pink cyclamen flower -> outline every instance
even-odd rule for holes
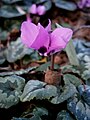
[[[83,9],[81,8],[85,7],[90,7],[90,0],[80,0],[77,4],[79,8]]]
[[[30,7],[29,12],[33,14],[43,15],[46,11],[46,10],[45,6],[42,5],[36,6],[36,4],[34,4]]]
[[[60,28],[56,28],[52,33],[51,30],[51,22],[49,19],[49,23],[47,27],[45,29],[39,22],[38,25],[36,25],[30,21],[26,21],[22,23],[21,28],[21,39],[22,41],[27,47],[32,48],[39,51],[40,54],[45,56],[50,55],[62,50],[63,49],[64,49],[71,38],[72,37],[72,33],[73,33],[71,29],[62,27]]]

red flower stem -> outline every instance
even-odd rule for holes
[[[54,55],[51,55],[51,67],[50,67],[53,72],[54,69]]]

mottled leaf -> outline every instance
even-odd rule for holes
[[[86,85],[85,88],[85,90],[83,86],[84,85],[80,85],[78,88],[79,91],[81,95],[87,104],[90,105],[90,86]]]
[[[6,50],[0,49],[0,64],[3,64],[5,62],[5,58],[4,51]]]
[[[22,58],[26,55],[29,55],[35,51],[31,49],[30,49],[23,45],[20,38],[19,38],[15,41],[10,43],[10,44],[5,52],[6,58],[8,62],[14,62]]]
[[[63,76],[65,83],[71,83],[77,87],[82,84],[82,82],[79,78],[72,74],[66,74]]]
[[[0,39],[1,41],[5,41],[6,40],[8,36],[8,32],[4,30],[0,30]]]
[[[57,118],[56,120],[76,120],[74,119],[73,119],[69,113],[65,110],[62,110],[62,111],[58,113]]]
[[[90,71],[88,70],[84,70],[82,74],[81,75],[84,80],[86,80],[86,84],[90,86]]]
[[[62,91],[64,91],[60,93],[62,94],[58,94],[56,97],[52,98],[51,103],[56,104],[62,103],[63,102],[71,97],[76,93],[77,93],[76,87],[72,84],[70,83],[68,84],[67,84],[64,86]]]
[[[28,81],[28,82],[25,87],[24,90],[24,91],[20,98],[22,102],[29,101],[35,98],[36,99],[40,99],[40,100],[44,99],[48,99],[48,101],[51,97],[56,96],[57,92],[57,88],[54,86],[50,85],[46,85],[46,84],[47,83],[36,80],[32,80]]]
[[[90,119],[90,115],[87,113],[90,113],[90,109],[89,106],[88,106],[83,102],[80,100],[80,101],[75,97],[73,98],[68,100],[67,109],[74,115],[77,120],[89,120]],[[76,99],[76,100],[75,101],[75,99]]]
[[[80,75],[80,72],[82,68],[76,66],[70,65],[64,65],[66,66],[61,66],[62,72],[65,73],[71,72],[74,73],[78,73],[76,74]]]
[[[32,113],[37,116],[49,115],[48,114],[48,112],[45,108],[41,107],[37,107],[35,108],[34,108]]]
[[[41,120],[40,116],[47,115],[48,115],[48,112],[45,108],[41,107],[35,107],[31,113],[28,114],[30,115],[31,114],[32,117],[30,118],[17,118],[13,117],[12,120]],[[27,117],[27,114],[26,115]]]
[[[0,73],[0,76],[4,77],[2,76],[13,75],[18,75],[27,74],[27,73],[32,71],[36,69],[38,67],[30,67],[26,69],[23,69],[15,71],[7,72],[9,71]]]
[[[0,107],[3,108],[8,108],[18,103],[19,101],[20,96],[21,96],[23,88],[25,84],[25,79],[21,77],[14,75],[10,76],[4,77],[0,77]]]

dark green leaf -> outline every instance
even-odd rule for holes
[[[63,92],[59,94],[57,94],[57,96],[53,98],[52,98],[51,102],[54,104],[58,104],[63,102],[74,95],[76,93],[77,93],[76,87],[72,84],[70,83],[71,84],[66,84],[63,88]]]
[[[81,75],[84,80],[86,80],[86,84],[90,86],[90,71],[88,70],[84,70],[82,74]]]
[[[29,119],[31,120],[43,120],[38,116],[34,116]]]
[[[48,1],[43,4],[45,7],[47,11],[51,9],[52,5],[51,1]]]
[[[50,85],[46,85],[46,84],[47,83],[36,80],[32,80],[28,81],[28,82],[25,87],[23,93],[20,98],[22,102],[29,101],[35,98],[38,99],[42,100],[43,99],[48,99],[48,101],[51,97],[56,96],[57,92],[57,88],[54,86]]]
[[[76,7],[75,3],[69,1],[61,0],[55,0],[55,5],[58,7],[66,10],[73,11],[77,9],[77,5]]]
[[[16,118],[14,117],[10,120],[32,120],[29,118]]]
[[[57,118],[56,120],[76,120],[74,119],[73,119],[69,113],[67,111],[63,110],[62,111],[58,113]]]
[[[35,51],[33,50],[28,48],[23,45],[23,43],[22,43],[20,38],[19,38],[15,41],[10,43],[10,44],[7,49],[5,53],[6,54],[6,58],[8,62],[14,62],[24,57],[25,55],[29,55]]]
[[[33,0],[31,1],[37,4],[38,4],[48,1],[46,0]]]
[[[81,100],[79,101],[77,96],[72,97],[74,98],[68,100],[68,102],[67,109],[74,115],[77,120],[86,120],[84,119],[89,120],[90,118],[90,108],[87,104],[83,103],[85,102]]]
[[[0,17],[9,18],[21,16],[26,14],[23,14],[19,13],[19,12],[14,4],[14,6],[8,6],[10,5],[7,6],[5,5],[1,7],[0,10]]]
[[[78,88],[79,91],[82,97],[86,103],[90,106],[90,86],[86,85],[84,86],[87,88],[84,89],[83,85],[80,85]]]
[[[64,78],[65,83],[69,83],[67,84],[71,83],[77,87],[82,84],[82,82],[79,78],[72,74],[66,74],[63,76]]]
[[[2,49],[0,49],[0,64],[3,64],[5,61],[4,50]]]
[[[43,107],[39,108],[41,107],[35,107],[37,108],[33,109],[33,113],[34,115],[39,116],[48,115],[48,111],[44,108]]]
[[[80,73],[80,68],[76,67],[78,66],[68,65],[64,65],[66,66],[61,66],[62,72],[64,73],[68,72],[77,73],[78,75],[82,75]]]
[[[40,4],[46,2],[48,0],[22,0],[24,1],[26,5],[31,6],[33,4]]]
[[[0,30],[0,39],[1,41],[5,41],[6,40],[8,36],[8,32],[6,31]]]
[[[10,4],[22,1],[23,0],[1,0],[4,2],[8,4]]]
[[[36,67],[30,67],[26,69],[16,70],[18,71],[5,72],[0,73],[0,76],[4,77],[3,76],[11,75],[15,75],[13,74],[18,75],[27,74],[29,72],[35,70]]]
[[[19,101],[19,99],[22,93],[23,88],[25,84],[25,79],[24,79],[21,77],[14,75],[12,76],[4,77],[0,77],[0,107],[3,108],[8,108],[18,103]]]

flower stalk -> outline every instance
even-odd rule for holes
[[[50,68],[53,72],[54,68],[54,54],[52,54],[51,57],[51,64]]]

